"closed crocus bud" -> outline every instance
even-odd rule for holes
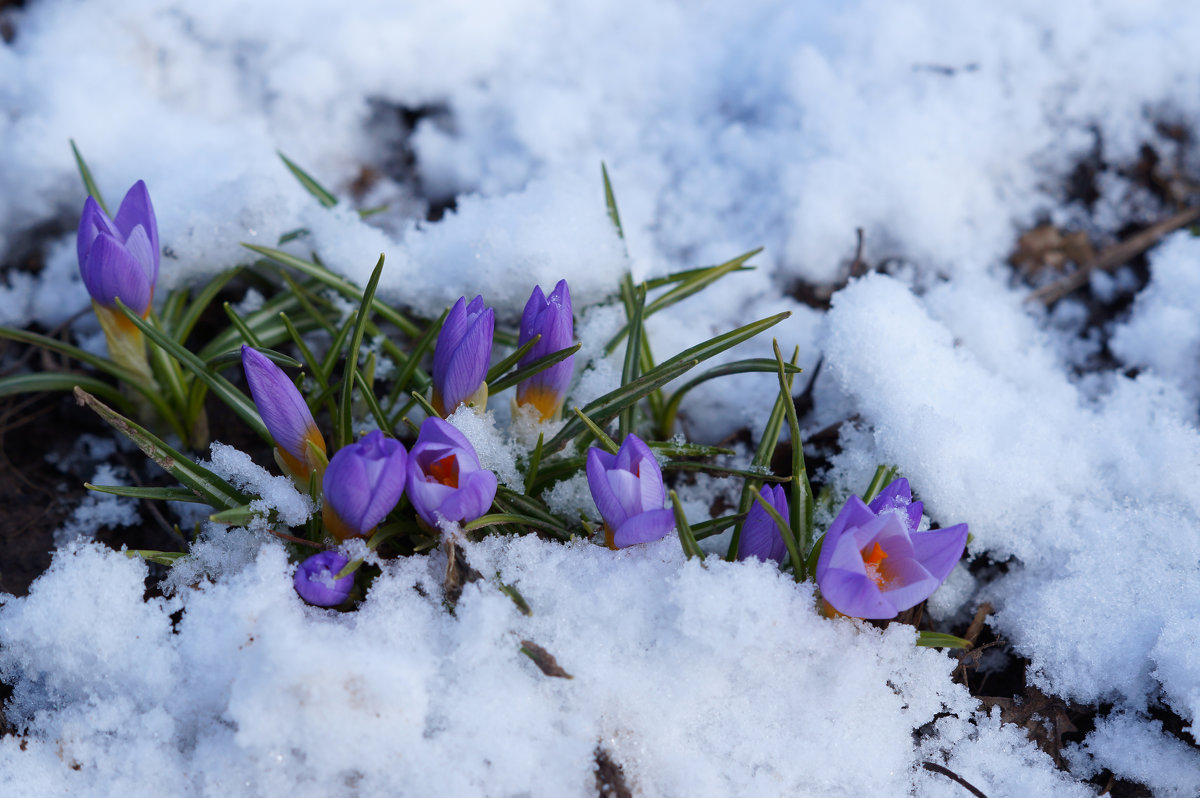
[[[339,540],[369,535],[396,505],[404,491],[407,469],[408,456],[401,442],[386,437],[378,430],[373,430],[357,442],[343,447],[330,459],[323,478],[324,503],[322,513],[326,528]]]
[[[308,558],[298,565],[294,578],[294,586],[297,593],[307,603],[321,607],[331,607],[339,605],[347,599],[353,587],[354,581],[354,573],[339,579],[335,577],[349,562],[346,557],[335,551],[324,551]]]
[[[519,367],[524,367],[536,360],[573,345],[573,322],[570,292],[566,280],[560,280],[547,298],[539,285],[535,288],[524,309],[519,332],[519,346],[523,346],[540,333],[541,339],[519,360]],[[563,404],[573,373],[574,354],[520,383],[517,387],[516,398],[518,406],[531,405],[538,411],[541,421],[557,418]]]
[[[81,275],[91,298],[105,308],[115,308],[115,300],[119,299],[132,310],[143,316],[148,312],[158,276],[160,257],[158,233],[154,210],[145,183],[139,180],[125,195],[115,219],[111,219],[90,195],[85,202],[77,235],[77,251]]]
[[[750,508],[743,526],[739,540],[737,559],[744,560],[750,557],[756,557],[762,560],[772,560],[778,563],[782,561],[786,553],[786,548],[777,524],[765,509],[756,501]],[[790,520],[787,496],[783,487],[779,485],[770,485],[762,490],[761,494],[786,522]]]
[[[968,533],[966,524],[922,532],[914,531],[921,516],[922,504],[912,502],[907,480],[895,480],[869,506],[856,496],[851,496],[825,535],[816,569],[816,579],[823,598],[836,612],[853,617],[871,619],[888,619],[928,598],[945,579],[962,556]]]
[[[494,310],[484,307],[482,296],[477,296],[468,304],[463,297],[457,301],[448,314],[437,339],[434,352],[432,405],[440,415],[445,416],[453,413],[461,404],[472,403],[481,410],[487,405],[487,386],[484,381],[489,367],[494,328]]]
[[[627,436],[615,455],[594,447],[588,450],[586,469],[588,484],[597,507],[605,522],[606,542],[610,548],[622,548],[660,539],[673,530],[675,523],[673,510],[664,509],[665,495],[661,470],[650,448],[632,432]]]
[[[276,445],[276,457],[282,469],[303,486],[307,486],[310,474],[324,467],[326,449],[324,440],[304,399],[291,380],[282,370],[265,356],[249,346],[242,345],[242,362],[253,400]]]
[[[463,434],[452,425],[438,418],[430,417],[424,421],[410,455],[407,485],[409,500],[421,519],[432,528],[436,528],[440,519],[458,522],[469,522],[485,514],[492,504],[497,490],[497,478],[492,471],[483,468],[473,447]]]

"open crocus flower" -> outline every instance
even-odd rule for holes
[[[560,280],[547,298],[539,285],[535,288],[525,307],[520,324],[519,346],[523,346],[535,336],[541,334],[541,339],[519,360],[519,367],[524,367],[536,360],[571,346],[573,342],[573,323],[571,297],[566,280]],[[539,412],[541,422],[556,418],[563,404],[573,371],[574,355],[572,355],[518,384],[516,398],[518,406],[531,405]]]
[[[485,514],[494,500],[498,484],[495,473],[483,468],[473,447],[463,434],[452,425],[438,418],[430,417],[424,421],[410,455],[407,483],[409,499],[420,518],[432,528],[437,528],[439,519],[460,522],[471,521]]]
[[[468,305],[464,297],[458,300],[448,314],[440,332],[435,346],[432,378],[433,388],[431,403],[436,411],[444,417],[454,412],[460,404],[472,403],[482,411],[487,401],[487,386],[484,381],[489,367],[494,328],[494,310],[484,307],[482,296],[476,296]]]
[[[744,560],[750,557],[756,557],[762,560],[772,560],[778,563],[782,561],[786,553],[786,548],[777,523],[757,501],[750,508],[743,526],[739,540],[737,559]],[[787,495],[782,485],[768,485],[760,493],[764,497],[786,522],[790,520]]]
[[[276,444],[276,458],[283,470],[306,489],[310,474],[324,466],[326,448],[324,440],[304,399],[291,380],[282,370],[265,356],[249,346],[242,345],[242,363],[253,400],[267,428]]]
[[[373,430],[357,442],[341,448],[329,462],[323,477],[323,503],[322,516],[326,527],[338,540],[369,535],[397,504],[405,488],[408,455],[400,441],[385,437],[381,431]]]
[[[830,527],[824,539],[816,569],[816,578],[823,598],[837,611],[848,616],[870,619],[888,619],[928,598],[945,579],[962,556],[968,533],[966,524],[922,532],[914,531],[922,512],[921,502],[912,503],[907,480],[893,481],[868,507],[858,496],[851,496]]]
[[[354,577],[352,573],[338,580],[336,576],[348,563],[348,558],[335,551],[324,551],[308,558],[298,565],[294,578],[294,588],[302,599],[312,605],[323,607],[331,607],[339,605],[347,599],[353,587]]]
[[[594,447],[588,450],[586,468],[588,484],[594,500],[605,523],[606,544],[611,548],[622,548],[661,539],[675,528],[674,511],[664,508],[665,494],[661,470],[650,448],[635,435],[629,433],[615,455]]]
[[[160,254],[156,216],[144,181],[138,181],[125,195],[115,219],[111,219],[90,195],[85,202],[77,234],[77,251],[80,273],[108,342],[110,359],[151,380],[141,333],[115,306],[118,299],[143,318],[149,313],[159,270]]]

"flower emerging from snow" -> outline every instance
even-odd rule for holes
[[[154,210],[145,184],[140,180],[125,194],[115,219],[111,219],[90,195],[85,202],[77,234],[77,251],[82,279],[93,301],[107,309],[115,309],[115,300],[119,299],[136,313],[145,316],[149,310],[159,270],[160,255],[158,233]]]
[[[421,519],[435,529],[440,519],[459,522],[471,521],[485,514],[494,500],[498,484],[495,473],[483,468],[473,446],[459,430],[442,419],[431,417],[424,421],[410,455],[407,482],[409,500]]]
[[[912,501],[907,479],[894,480],[868,507],[858,496],[851,496],[828,530],[823,542],[816,570],[816,578],[823,598],[838,612],[853,617],[873,619],[888,619],[928,598],[945,579],[963,554],[968,532],[966,524],[922,532],[914,531],[921,517],[922,503]]]
[[[294,586],[296,591],[303,600],[313,605],[323,607],[332,607],[342,603],[350,594],[354,581],[353,573],[339,579],[334,578],[348,563],[348,558],[335,551],[324,551],[308,558],[298,565],[294,577]]]
[[[675,527],[673,510],[664,509],[665,495],[661,470],[650,448],[631,432],[614,455],[592,446],[588,451],[586,469],[588,483],[594,500],[604,520],[606,541],[610,548],[622,548],[661,539]]]
[[[386,437],[378,430],[373,430],[357,442],[343,447],[330,460],[324,474],[322,516],[326,527],[338,540],[369,535],[396,505],[404,491],[407,471],[408,455],[400,441]]]
[[[447,315],[435,345],[432,379],[433,383],[432,405],[441,416],[452,414],[460,404],[473,403],[482,411],[487,401],[487,386],[484,381],[489,367],[494,328],[494,310],[484,307],[482,296],[476,296],[468,305],[464,296],[458,300]]]
[[[536,335],[541,334],[541,339],[519,360],[519,366],[524,367],[536,360],[572,345],[574,336],[571,298],[566,280],[560,280],[547,298],[539,285],[535,288],[525,307],[520,324],[519,345],[523,346]],[[523,381],[517,386],[516,399],[518,405],[532,405],[539,413],[542,421],[556,418],[563,404],[573,371],[574,354]]]
[[[737,559],[743,560],[753,556],[763,560],[772,560],[778,563],[782,561],[786,553],[786,548],[777,523],[757,501],[750,508],[743,526],[739,540]],[[760,493],[787,523],[790,519],[786,490],[780,485],[768,485]]]
[[[282,469],[306,489],[310,474],[324,466],[326,448],[324,440],[302,395],[284,372],[264,355],[249,346],[242,345],[242,363],[253,400],[267,428],[276,444],[276,457]]]

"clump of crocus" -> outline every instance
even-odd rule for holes
[[[339,449],[330,460],[324,474],[322,516],[326,527],[338,540],[369,535],[397,504],[405,488],[408,456],[402,444],[395,439],[387,438],[378,430],[373,430],[357,442]]]
[[[786,553],[786,548],[778,526],[772,516],[756,501],[750,508],[743,526],[739,540],[737,559],[744,560],[750,557],[756,557],[762,560],[772,560],[778,563],[782,561]],[[787,495],[782,485],[768,485],[761,491],[761,495],[779,514],[785,522],[790,520]]]
[[[294,588],[302,599],[312,605],[323,607],[332,607],[343,603],[348,597],[353,587],[354,579],[353,573],[339,579],[335,577],[348,565],[348,558],[335,551],[324,551],[306,559],[298,565],[294,577]]]
[[[433,387],[431,402],[435,410],[443,417],[453,413],[461,404],[473,404],[481,411],[486,405],[488,394],[485,379],[489,366],[494,330],[494,310],[484,307],[482,296],[476,296],[468,305],[464,296],[458,300],[447,315],[435,345],[432,379]]]
[[[966,524],[922,532],[915,531],[922,512],[921,502],[912,502],[907,479],[898,479],[891,483],[869,506],[856,496],[851,496],[828,530],[823,542],[816,569],[816,578],[823,598],[837,612],[854,617],[872,619],[888,619],[928,598],[945,579],[962,556],[968,533]]]
[[[124,196],[115,219],[111,218],[90,195],[85,202],[77,234],[77,250],[80,273],[106,337],[111,359],[146,379],[151,379],[141,332],[117,309],[116,300],[120,301],[144,318],[150,311],[160,263],[160,248],[155,214],[145,183],[139,180]]]
[[[615,455],[592,446],[588,451],[586,469],[588,484],[597,507],[604,520],[606,543],[611,548],[622,548],[661,539],[675,527],[673,510],[664,509],[665,495],[661,470],[650,448],[636,435],[629,433]]]
[[[485,514],[494,500],[498,484],[495,473],[482,467],[474,447],[458,429],[439,418],[430,417],[423,422],[417,440],[410,453],[407,483],[409,500],[420,518],[431,528],[436,528],[440,519],[459,522],[469,522]]]
[[[253,400],[276,445],[275,454],[281,469],[306,489],[311,474],[324,468],[326,457],[325,443],[305,400],[287,375],[267,357],[249,346],[242,345],[242,363]]]
[[[571,346],[573,342],[573,322],[571,298],[566,280],[560,280],[547,298],[539,285],[535,288],[523,311],[519,333],[519,346],[523,346],[540,333],[541,338],[519,361],[519,367],[524,367],[536,360]],[[574,354],[521,382],[517,385],[516,400],[518,406],[531,406],[537,410],[541,421],[557,418],[563,404],[573,371]]]

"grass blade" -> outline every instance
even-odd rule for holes
[[[59,391],[73,391],[76,385],[93,394],[103,396],[130,413],[135,409],[127,397],[122,394],[120,390],[108,383],[93,377],[69,372],[40,372],[12,375],[0,379],[0,397],[28,393]]]
[[[381,254],[365,289],[346,356],[346,363],[343,376],[338,429],[338,444],[339,448],[352,442],[352,411],[351,404],[357,366],[365,325],[370,314],[370,310],[382,272],[385,260],[384,255]]]
[[[98,203],[100,207],[107,214],[108,210],[103,198],[90,170],[77,147],[73,137],[69,141],[76,163],[79,172],[86,191]]]
[[[553,352],[531,362],[526,366],[516,370],[500,378],[494,382],[488,379],[489,389],[489,395],[495,395],[547,369],[577,352],[583,344],[578,343],[564,349]]]
[[[276,150],[278,155],[290,172],[294,175],[304,188],[318,200],[324,208],[333,208],[338,202],[337,198],[322,186],[305,171],[284,155],[281,151]]]
[[[663,435],[671,435],[679,407],[684,396],[700,384],[719,377],[745,373],[776,373],[777,365],[773,359],[763,358],[752,358],[735,361],[717,366],[704,372],[683,385],[671,395],[663,411],[661,429]],[[802,369],[790,364],[785,365],[790,374],[801,373]]]
[[[669,493],[675,518],[677,533],[686,558],[690,559],[694,557],[703,559],[703,552],[700,548],[684,513],[677,495],[672,489]]]
[[[166,501],[177,501],[193,503],[207,503],[207,500],[200,497],[193,491],[186,488],[174,487],[146,487],[107,485],[97,485],[85,482],[83,487],[98,492],[131,498]]]

